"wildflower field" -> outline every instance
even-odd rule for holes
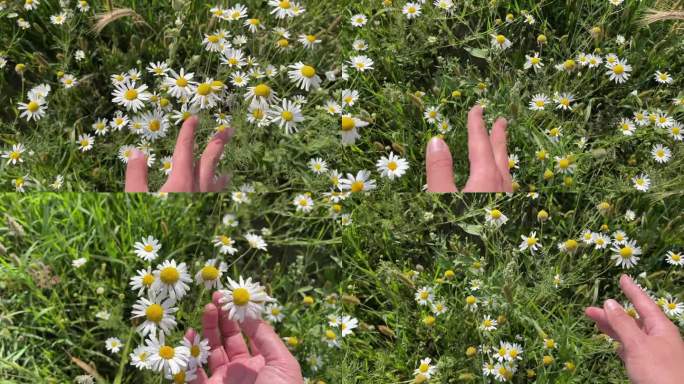
[[[125,165],[134,147],[148,153],[152,186],[159,186],[173,167],[170,156],[180,123],[192,113],[200,114],[199,145],[216,132],[234,128],[237,132],[221,163],[221,169],[234,175],[233,189],[249,181],[261,191],[351,189],[355,181],[363,180],[364,188],[419,192],[424,184],[424,147],[431,136],[443,135],[451,146],[460,184],[467,178],[466,112],[474,104],[484,105],[488,122],[501,115],[509,120],[509,162],[516,188],[523,190],[580,191],[598,186],[611,191],[674,191],[684,186],[682,171],[682,25],[666,13],[678,7],[667,1],[580,0],[576,1],[394,1],[388,0],[199,2],[195,1],[108,1],[0,0],[0,155],[0,189],[10,190],[122,191]]]
[[[330,210],[330,202],[315,195],[310,209],[303,210],[292,204],[293,197],[280,194],[158,198],[151,196],[76,194],[2,195],[0,210],[5,213],[0,228],[0,289],[0,381],[5,382],[71,382],[152,383],[169,382],[145,358],[143,345],[155,345],[145,330],[149,326],[166,335],[166,343],[182,349],[182,337],[188,326],[199,330],[202,307],[211,300],[215,275],[224,286],[251,278],[272,299],[262,317],[272,323],[300,363],[304,377],[314,383],[500,382],[625,383],[624,369],[613,351],[615,345],[583,316],[583,308],[613,296],[624,302],[616,282],[621,273],[628,273],[655,298],[673,321],[684,327],[682,296],[683,203],[681,199],[653,199],[644,195],[558,194],[531,196],[470,195],[465,197],[397,194],[339,201],[340,209]],[[160,279],[169,265],[188,279],[172,308],[164,304],[164,319],[155,323],[149,308],[146,274]],[[194,370],[186,369],[185,379],[191,378]]]

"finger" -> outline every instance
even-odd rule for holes
[[[215,179],[216,167],[222,155],[226,145],[230,140],[234,132],[233,128],[229,128],[215,135],[213,139],[208,144],[204,152],[201,157],[199,165],[199,186],[201,192],[215,192],[213,190]]]
[[[607,321],[611,328],[614,332],[618,341],[620,341],[626,350],[629,350],[636,345],[644,334],[638,326],[634,319],[627,314],[622,306],[613,299],[608,299],[604,304],[604,309]]]
[[[125,192],[130,193],[144,192],[144,193],[148,192],[148,183],[147,179],[148,171],[147,160],[145,154],[141,151],[137,149],[134,149],[132,154],[128,161],[125,178]]]
[[[606,317],[605,312],[602,308],[593,307],[585,308],[585,313],[587,317],[594,321],[600,330],[600,331],[614,339],[617,339],[617,336],[610,326]]]
[[[226,366],[229,364],[229,360],[222,346],[217,348],[212,350],[209,356],[208,363],[209,368],[212,373],[212,377],[217,375],[217,371],[221,368]]]
[[[198,367],[196,371],[196,377],[192,382],[191,380],[190,384],[206,384],[210,381],[209,380],[206,373],[203,368],[199,367]]]
[[[218,327],[219,319],[218,320],[219,313],[219,309],[212,303],[208,303],[205,307],[202,318],[203,330],[204,337],[208,339],[210,347],[212,351],[221,347],[222,347],[222,342],[221,335],[220,331]]]
[[[503,180],[503,185],[505,192],[513,193],[512,184],[512,178],[510,173],[509,160],[507,146],[507,121],[503,118],[499,118],[494,124],[491,132],[490,141],[497,167],[498,168]]]
[[[224,191],[227,187],[230,182],[231,178],[231,176],[227,174],[225,174],[215,179],[212,185],[212,186],[208,192],[218,193]]]
[[[284,370],[289,371],[299,370],[299,364],[289,351],[283,342],[270,325],[261,320],[251,319],[247,319],[240,324],[241,328],[254,344],[264,359],[267,366],[277,367]]]
[[[433,137],[428,144],[426,152],[426,167],[428,191],[431,192],[443,193],[458,192],[454,182],[453,165],[453,159],[447,144],[441,138]]]
[[[197,116],[192,116],[185,121],[179,133],[176,144],[173,156],[173,169],[169,178],[171,184],[180,183],[182,186],[188,183],[192,187],[193,175],[193,153],[195,142],[194,135],[198,120]]]
[[[470,176],[482,173],[486,173],[496,171],[496,164],[489,135],[486,129],[483,117],[483,108],[477,105],[470,110],[468,117],[468,144],[470,167]]]
[[[629,276],[623,274],[620,279],[620,286],[627,297],[633,304],[643,322],[644,330],[648,335],[652,332],[667,331],[671,330],[671,322],[665,315],[657,304],[637,285],[633,281]]]
[[[222,341],[223,347],[230,362],[243,359],[251,357],[240,328],[237,322],[229,319],[228,312],[222,309],[219,300],[221,296],[220,292],[216,291],[212,296],[212,300],[214,304],[219,310],[219,328],[223,339]]]
[[[196,335],[196,331],[192,328],[189,328],[186,332],[184,338],[188,341],[192,343],[194,340]]]

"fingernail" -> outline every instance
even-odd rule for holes
[[[620,310],[621,308],[618,302],[612,299],[607,299],[609,300],[606,300],[604,305],[607,310],[613,311]]]
[[[443,150],[448,150],[448,147],[444,140],[439,137],[433,137],[430,141],[428,145],[428,151],[434,152],[445,151]]]
[[[216,139],[218,139],[222,141],[227,141],[233,136],[234,130],[233,128],[228,128],[224,130],[216,133],[214,137]]]
[[[144,158],[145,154],[141,151],[137,149],[133,149],[132,154],[130,160],[138,160]]]

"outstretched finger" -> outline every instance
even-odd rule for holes
[[[231,178],[231,175],[225,174],[214,179],[214,180],[210,189],[206,192],[217,193],[224,191],[230,182]]]
[[[507,122],[505,118],[500,118],[494,123],[490,137],[491,146],[494,154],[495,161],[503,180],[503,185],[505,192],[513,192],[512,185],[512,178],[510,172],[508,151],[507,148]]]
[[[627,297],[633,304],[642,319],[644,326],[644,330],[648,335],[652,332],[666,331],[667,332],[672,330],[671,323],[656,303],[638,286],[637,286],[629,276],[623,274],[620,279],[620,286]]]
[[[629,350],[639,343],[639,341],[644,334],[634,319],[626,313],[623,307],[613,299],[607,299],[603,308],[605,312],[606,319],[611,328],[614,332],[618,341],[622,344],[625,350]]]
[[[192,188],[193,174],[194,170],[193,161],[193,154],[195,142],[194,136],[196,127],[198,123],[198,119],[195,115],[185,121],[179,133],[176,144],[173,156],[173,169],[169,178],[170,185],[188,187],[182,183],[189,183]]]
[[[125,192],[130,193],[144,192],[144,193],[148,192],[148,179],[147,181],[148,171],[147,160],[145,154],[141,151],[137,149],[133,149],[131,156],[128,160],[125,178]]]
[[[222,347],[222,340],[220,330],[218,326],[219,322],[219,310],[214,303],[210,303],[205,306],[202,318],[203,332],[204,337],[208,339],[210,347],[212,351],[218,348]]]
[[[483,115],[483,108],[477,105],[470,110],[468,117],[468,144],[470,168],[470,175],[486,174],[497,171],[495,159],[489,135],[485,126]]]
[[[227,356],[230,362],[249,358],[250,354],[239,326],[236,321],[230,320],[227,311],[223,310],[219,301],[222,295],[219,291],[215,291],[212,296],[212,302],[219,310],[219,328],[223,339],[222,343]]]
[[[230,128],[216,134],[208,144],[204,152],[201,157],[199,164],[199,186],[201,192],[218,192],[213,190],[215,187],[215,175],[216,167],[222,155],[226,145],[230,140],[234,132],[234,129]]]
[[[585,309],[585,313],[587,317],[594,321],[600,330],[602,332],[614,339],[617,339],[617,336],[610,326],[606,317],[605,312],[602,308],[593,307],[589,307]]]
[[[292,372],[299,370],[299,365],[297,361],[291,354],[279,336],[275,332],[272,327],[262,320],[252,319],[247,319],[239,325],[254,344],[264,359],[266,365]]]
[[[445,141],[438,137],[434,137],[429,141],[426,151],[426,168],[428,192],[444,193],[457,192],[454,180],[453,167],[453,161],[451,153]]]

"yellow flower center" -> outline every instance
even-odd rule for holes
[[[326,338],[329,340],[336,340],[337,336],[336,335],[332,330],[328,329],[325,334]]]
[[[237,288],[233,290],[233,303],[238,306],[243,306],[247,304],[248,303],[250,299],[250,295],[249,291],[245,288],[240,287],[242,288]]]
[[[342,117],[342,130],[345,131],[350,131],[354,129],[356,125],[354,119],[350,117]]]
[[[578,245],[577,241],[573,239],[572,239],[565,241],[565,248],[568,250],[572,251],[576,249]]]
[[[210,265],[206,265],[201,271],[201,275],[203,280],[208,281],[212,281],[217,279],[219,275],[219,270],[215,267]]]
[[[33,101],[30,101],[27,106],[27,108],[30,112],[34,113],[39,110],[40,106],[37,102]]]
[[[563,169],[567,169],[570,165],[570,161],[567,159],[560,159],[558,165],[559,163],[559,168]]]
[[[147,274],[143,276],[142,281],[143,284],[148,287],[152,285],[154,281],[154,276],[151,274]]]
[[[494,209],[490,212],[491,218],[496,220],[502,217],[502,212],[496,209]]]
[[[161,280],[166,284],[173,284],[177,282],[180,278],[180,275],[178,271],[175,267],[166,267],[161,270],[159,275]]]
[[[144,251],[148,252],[152,252],[154,249],[153,245],[147,244],[143,247]]]
[[[364,182],[360,181],[355,181],[351,186],[351,191],[354,192],[354,193],[363,191],[365,187]]]
[[[396,162],[392,161],[387,164],[387,168],[392,171],[396,171],[398,168],[398,164]]]
[[[530,59],[531,63],[531,64],[536,65],[537,65],[541,62],[540,58],[534,57]]]
[[[179,77],[176,81],[176,85],[179,87],[183,88],[187,86],[188,86],[189,82],[183,77]]]
[[[466,302],[468,305],[472,305],[476,303],[477,299],[473,296],[471,295],[466,298]]]
[[[147,320],[151,321],[155,323],[159,323],[162,319],[163,318],[164,310],[162,306],[156,303],[151,305],[146,309],[146,314]]]
[[[537,239],[533,237],[531,237],[527,239],[527,244],[528,246],[532,246],[536,244],[537,243]]]
[[[420,298],[423,300],[427,300],[429,297],[429,293],[426,291],[422,291],[420,294]]]
[[[204,84],[200,84],[197,89],[197,93],[201,96],[205,96],[209,95],[212,91],[212,89],[211,85],[207,83],[202,83]]]
[[[149,130],[153,132],[158,132],[161,128],[161,123],[159,120],[155,119],[154,119],[149,122]]]
[[[137,90],[133,89],[129,89],[131,90],[126,91],[124,97],[127,100],[132,101],[137,99],[138,98],[138,94]]]
[[[620,64],[616,64],[613,69],[613,72],[618,75],[623,74],[624,72],[624,66]]]
[[[19,160],[20,156],[20,153],[15,151],[11,152],[10,151],[9,158],[12,160]]]
[[[423,373],[426,373],[428,371],[429,367],[430,366],[426,363],[421,363],[419,367],[419,371]]]
[[[304,77],[311,78],[315,76],[317,74],[316,73],[315,69],[311,66],[306,65],[301,68],[301,73]]]
[[[288,111],[283,111],[281,115],[282,119],[285,121],[290,122],[294,119],[294,115],[292,112]]]
[[[182,384],[186,383],[186,375],[185,371],[180,371],[180,372],[173,376],[174,384]]]
[[[169,360],[173,358],[175,354],[175,352],[173,348],[169,346],[163,345],[165,346],[160,347],[159,352],[159,356],[166,360]]]
[[[259,97],[269,97],[271,93],[271,88],[268,86],[264,84],[258,84],[254,89],[254,94]]]
[[[198,345],[193,345],[190,350],[191,356],[196,358],[200,356],[201,352],[200,346]]]
[[[313,43],[316,41],[317,37],[314,35],[307,35],[306,38],[308,42]]]
[[[625,248],[620,249],[620,253],[619,251],[620,256],[624,259],[628,259],[632,257],[633,253],[633,249],[631,247],[627,246],[623,247]]]

